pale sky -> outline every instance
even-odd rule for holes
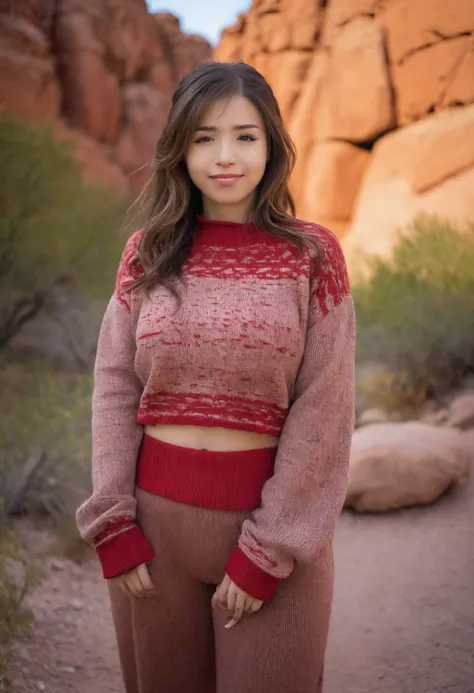
[[[178,16],[181,20],[181,27],[184,32],[202,35],[214,46],[218,43],[222,29],[233,25],[239,14],[248,10],[251,4],[251,0],[146,0],[150,11],[170,12]]]

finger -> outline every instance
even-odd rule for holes
[[[114,583],[120,590],[124,594],[129,598],[132,596],[130,591],[123,579],[122,576],[114,581]]]
[[[218,606],[225,608],[227,608],[227,597],[230,584],[230,579],[226,575],[223,580],[217,589],[215,595],[215,600]]]
[[[220,586],[226,597],[230,586],[232,582],[230,578],[226,573],[220,585]]]
[[[131,597],[136,598],[135,590],[133,584],[129,575],[123,577],[123,581],[122,583],[127,591],[128,591],[128,595]]]
[[[245,599],[244,612],[246,612],[246,613],[250,611],[254,600],[251,596],[247,596],[246,601]]]
[[[219,607],[220,605],[219,601],[218,588],[216,588],[211,600],[211,607],[215,609]]]
[[[155,591],[154,585],[151,579],[148,568],[146,564],[140,564],[136,570],[136,574],[142,586],[143,590],[147,593],[154,593]]]
[[[128,587],[135,598],[139,598],[143,597],[141,584],[134,570],[128,573],[124,578]]]
[[[233,614],[231,621],[224,627],[228,628],[232,628],[239,623],[243,615],[244,611],[244,607],[247,595],[245,593],[239,592],[237,596],[234,607]]]
[[[219,599],[221,603],[226,607],[227,605],[227,601],[229,593],[229,589],[232,583],[232,581],[228,575],[224,575],[224,578],[219,586]]]
[[[238,596],[238,591],[233,583],[231,584],[228,591],[227,596],[227,602],[226,607],[228,612],[232,615],[235,609],[236,604]]]
[[[139,576],[137,570],[135,569],[132,574],[132,578],[135,589],[136,592],[139,598],[143,598],[148,597],[149,593],[143,586]]]
[[[211,601],[214,607],[218,606],[220,601],[221,589],[222,583],[220,583],[216,588]]]
[[[221,602],[221,597],[220,586],[218,586],[215,591],[213,595],[211,600],[211,604],[213,608],[223,608],[223,606]]]
[[[263,605],[264,602],[259,600],[254,600],[250,608],[250,613],[256,613],[260,610]]]

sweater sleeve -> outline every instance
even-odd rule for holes
[[[323,256],[322,264],[312,277],[305,349],[296,379],[293,402],[282,430],[275,461],[274,474],[264,485],[260,507],[243,523],[239,541],[226,566],[226,572],[233,581],[255,598],[265,600],[270,598],[280,579],[288,577],[297,561],[302,564],[314,560],[333,534],[336,521],[342,509],[347,486],[350,447],[355,415],[354,396],[355,316],[343,254],[337,239],[329,231],[321,228],[318,235]]]
[[[136,521],[135,479],[137,458],[143,435],[143,427],[135,422],[143,387],[134,369],[136,342],[136,327],[133,308],[133,293],[124,290],[135,278],[131,261],[136,253],[139,231],[127,241],[118,269],[115,290],[108,304],[100,329],[94,371],[94,385],[92,401],[92,494],[78,509],[76,519],[81,537],[96,549],[105,578],[113,577],[152,559],[154,554]]]

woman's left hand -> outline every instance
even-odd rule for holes
[[[212,598],[212,604],[213,608],[220,607],[226,609],[231,616],[231,620],[226,624],[225,628],[230,628],[238,624],[244,613],[255,613],[259,611],[263,605],[263,601],[254,598],[235,584],[226,573],[223,580],[216,590]]]

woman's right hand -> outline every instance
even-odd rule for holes
[[[128,596],[132,596],[138,598],[145,598],[157,595],[149,573],[146,563],[144,563],[124,573],[109,579],[112,583],[118,587]]]

